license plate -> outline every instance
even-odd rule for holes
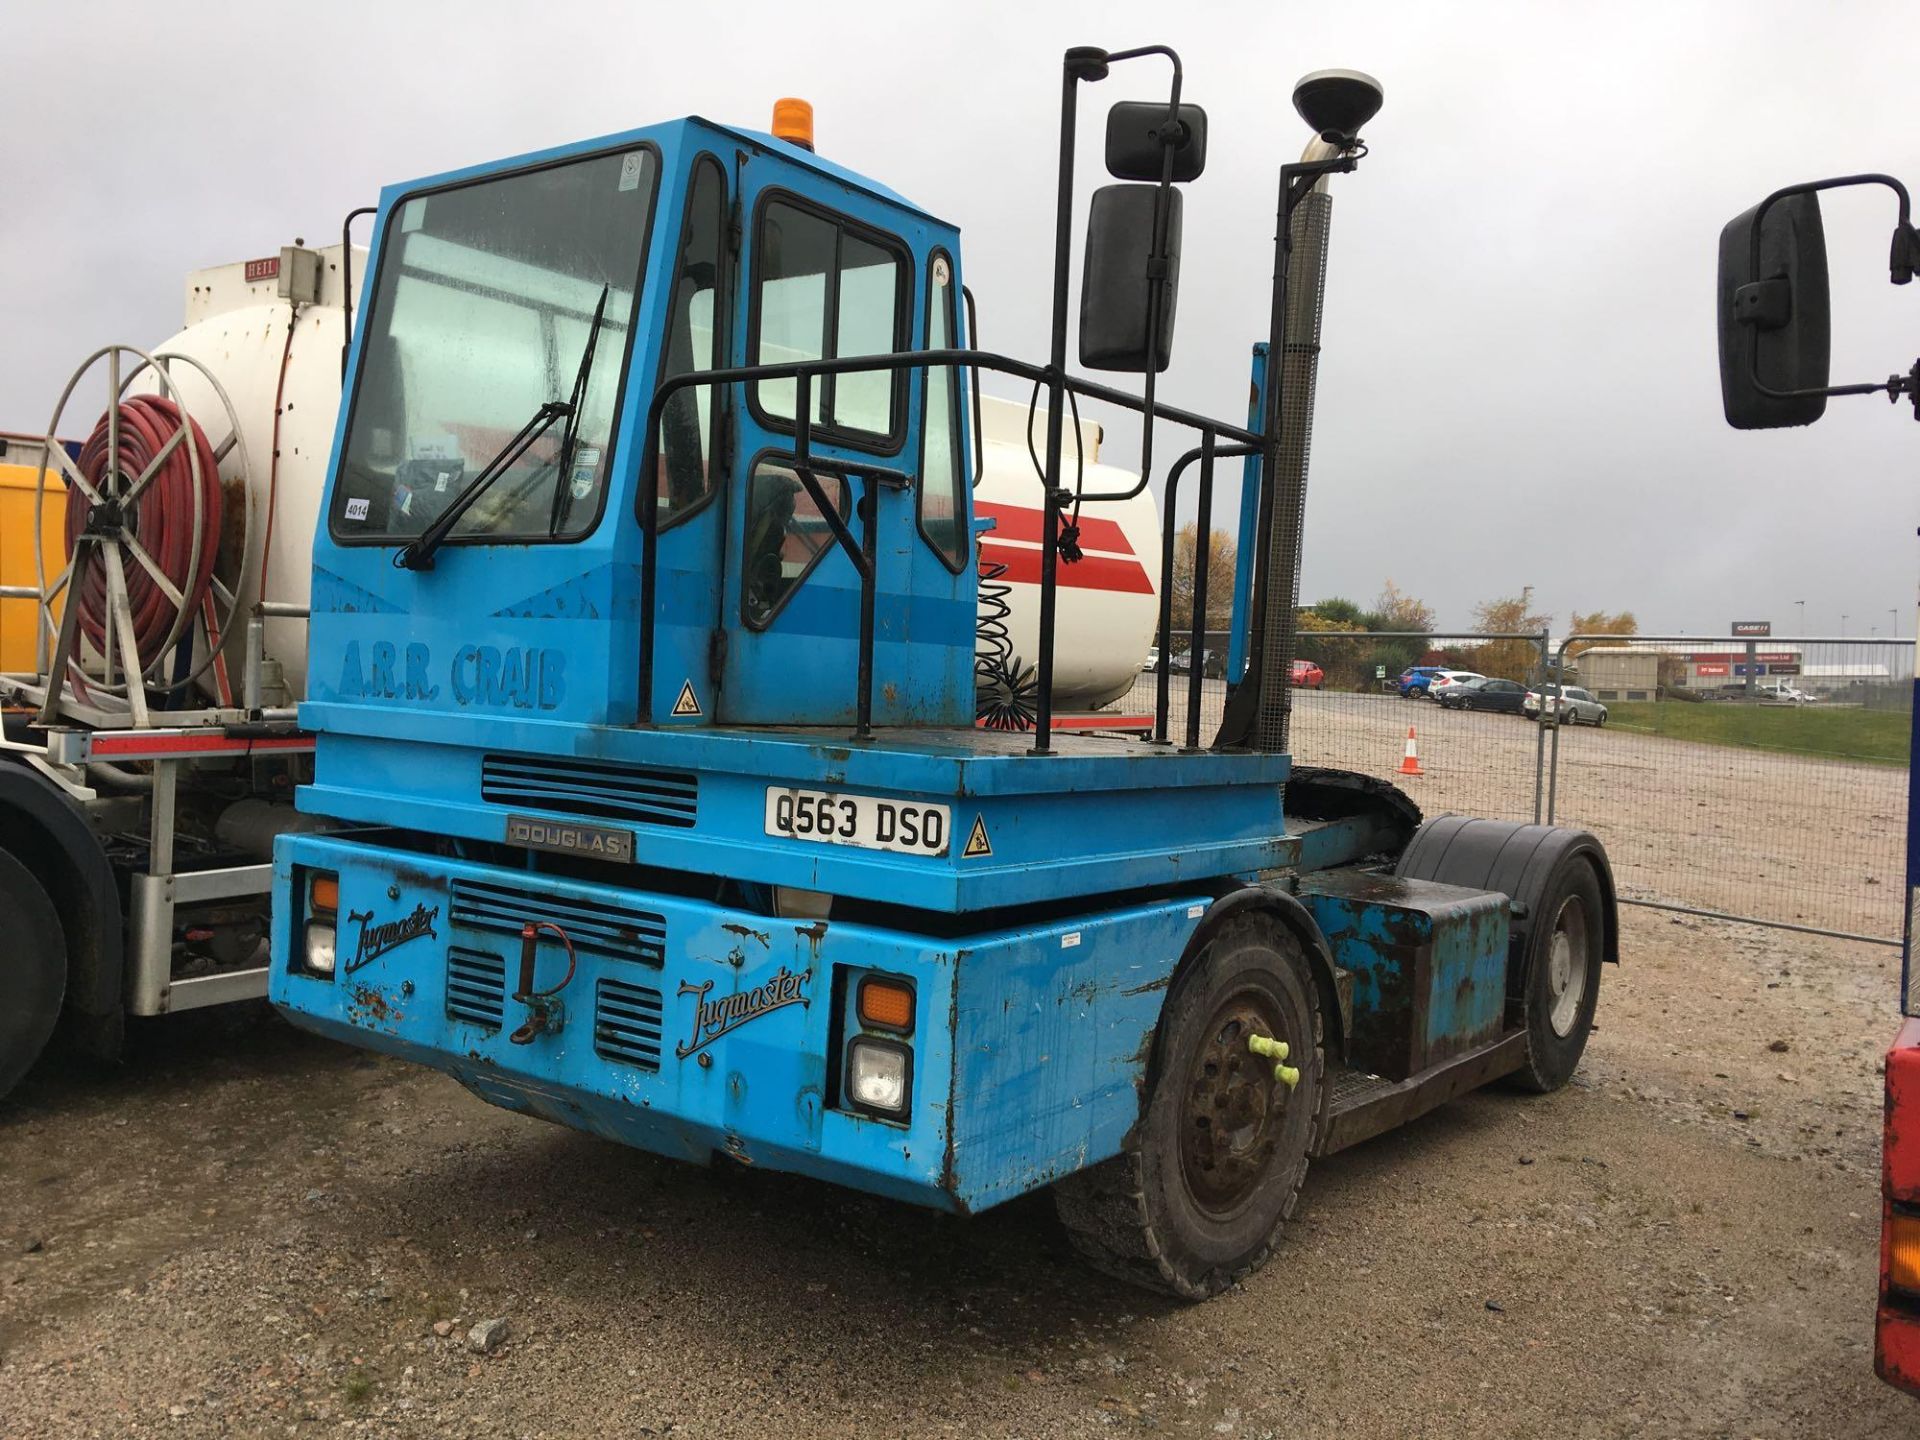
[[[771,787],[766,790],[765,833],[771,836],[927,856],[943,856],[948,853],[951,825],[950,809],[946,805],[913,803],[858,794]]]

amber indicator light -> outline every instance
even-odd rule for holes
[[[1920,1215],[1893,1213],[1888,1220],[1888,1283],[1894,1287],[1920,1294]]]
[[[863,1024],[905,1033],[912,1031],[914,1016],[914,998],[912,988],[897,981],[868,977],[859,982],[857,1013]]]

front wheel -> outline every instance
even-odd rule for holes
[[[1156,1029],[1151,1085],[1141,1116],[1118,1155],[1055,1184],[1056,1207],[1077,1251],[1097,1269],[1129,1282],[1195,1301],[1213,1296],[1266,1263],[1291,1215],[1324,1117],[1326,1095],[1320,1012],[1315,984],[1298,944],[1278,924],[1251,917],[1228,922],[1176,982]]]

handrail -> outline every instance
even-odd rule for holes
[[[880,371],[895,372],[950,367],[991,370],[1110,403],[1146,416],[1150,424],[1162,420],[1202,432],[1202,450],[1212,447],[1216,455],[1242,453],[1265,446],[1265,436],[1231,423],[1215,420],[1006,356],[971,349],[949,348],[684,372],[661,381],[648,404],[637,501],[642,527],[637,723],[652,725],[661,475],[658,460],[660,426],[667,401],[684,389],[787,379],[796,381],[793,467],[811,494],[809,467],[826,468],[812,455],[811,386],[814,377]],[[853,460],[833,463],[845,474],[868,476],[862,499],[864,565],[854,565],[862,581],[857,723],[859,738],[870,736],[874,602],[877,583],[875,482],[887,468]],[[1052,565],[1043,563],[1040,671],[1050,675],[1054,641],[1052,597],[1057,583]],[[1051,697],[1044,682],[1037,698],[1036,753],[1050,749]],[[1129,499],[1146,487],[1149,477],[1143,473],[1133,490],[1103,498]],[[1211,463],[1204,471],[1203,490],[1210,504]],[[850,538],[835,526],[837,539],[851,556]],[[1237,443],[1225,451],[1217,447],[1222,436]],[[1047,493],[1048,506],[1058,506],[1058,495]]]
[[[1197,749],[1203,675],[1205,619],[1211,578],[1198,556],[1209,548],[1211,533],[1211,469],[1214,460],[1260,454],[1259,444],[1240,444],[1207,450],[1213,435],[1204,433],[1202,444],[1185,452],[1169,471],[1165,492],[1163,522],[1161,590],[1157,628],[1156,696],[1154,744],[1168,744],[1172,607],[1172,574],[1174,563],[1175,526],[1179,481],[1189,465],[1197,459],[1203,462],[1201,499],[1196,523],[1197,543],[1195,584],[1190,619],[1187,731],[1186,748]]]

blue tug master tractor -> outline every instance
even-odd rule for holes
[[[772,135],[686,119],[385,190],[315,548],[308,727],[317,733],[316,777],[299,802],[339,828],[278,839],[271,997],[301,1026],[442,1069],[488,1101],[696,1163],[724,1156],[961,1213],[1050,1186],[1075,1242],[1100,1269],[1188,1298],[1208,1297],[1266,1260],[1310,1162],[1503,1075],[1541,1092],[1563,1084],[1581,1056],[1618,924],[1603,850],[1584,833],[1455,817],[1431,821],[1382,781],[1290,766],[1286,738],[1329,175],[1355,169],[1380,88],[1354,71],[1308,76],[1294,102],[1318,138],[1280,174],[1272,316],[1246,423],[1213,420],[1155,402],[1174,327],[1183,190],[1205,166],[1206,115],[1181,99],[1179,58],[1159,47],[1065,55],[1050,355],[1040,366],[968,347],[958,230],[813,152],[807,107],[782,101]],[[1220,459],[1245,463],[1239,573],[1196,577],[1196,628],[1210,578],[1234,587],[1233,690],[1219,735],[1200,740],[1201,668],[1191,669],[1184,736],[1170,738],[1166,659],[1150,740],[1052,732],[1055,581],[1076,558],[1080,507],[1096,507],[1062,421],[1080,395],[1141,415],[1144,486],[1155,422],[1195,436],[1165,476],[1167,554],[1181,477],[1195,473],[1203,533]],[[1024,733],[975,726],[977,377],[987,369],[1045,392],[1037,722]],[[1123,61],[1171,64],[1168,100],[1115,105],[1081,251],[1080,365],[1145,376],[1138,397],[1067,373],[1076,95]],[[1171,597],[1163,586],[1159,655],[1170,653]]]

